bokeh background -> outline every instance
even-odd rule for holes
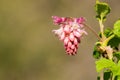
[[[95,14],[94,8],[95,0],[0,0],[0,80],[96,80],[97,72],[96,74],[95,65],[95,60],[92,56],[92,52],[94,44],[97,40],[94,34],[87,30],[89,36],[85,36],[82,40],[81,44],[79,46],[78,54],[75,56],[71,56],[65,55],[63,44],[58,39],[51,31],[58,28],[57,26],[54,26],[51,17],[52,15],[65,16],[78,17],[82,16],[86,18],[87,19],[87,23],[97,32],[99,32],[99,27],[98,23],[95,18]],[[110,5],[112,10],[105,24],[106,27],[112,27],[114,22],[120,17],[120,0],[102,0],[108,2]]]

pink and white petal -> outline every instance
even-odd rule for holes
[[[69,38],[67,37],[65,37],[64,41],[64,45],[67,45],[69,41]]]
[[[73,45],[72,44],[71,49],[74,49],[75,47],[75,45]]]
[[[52,16],[53,20],[53,21],[55,24],[56,25],[60,24],[62,22],[62,18],[57,16]]]
[[[74,37],[75,38],[73,34],[74,33],[70,33],[69,38],[71,41],[74,41]]]
[[[74,45],[78,45],[78,42],[76,38],[74,38]]]
[[[65,38],[65,33],[63,32],[60,37],[60,41],[61,39],[63,41]]]
[[[71,48],[72,44],[69,40],[68,45],[69,48],[70,46]]]
[[[81,36],[81,34],[77,31],[73,31],[74,36],[78,37],[79,39]]]
[[[70,26],[69,25],[65,25],[64,30],[64,32],[69,33],[70,33]]]

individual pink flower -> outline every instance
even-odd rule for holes
[[[82,17],[78,18],[64,17],[52,16],[54,24],[57,25],[61,26],[60,27],[59,29],[55,30],[52,31],[59,37],[59,39],[64,43],[64,47],[65,49],[67,54],[70,55],[75,55],[76,54],[78,49],[78,45],[81,41],[81,37],[85,34],[87,34],[87,33],[84,29],[84,24],[83,24],[85,21],[86,20]]]

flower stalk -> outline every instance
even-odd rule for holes
[[[84,23],[85,27],[89,29],[98,39],[99,40],[101,41],[101,39],[97,33],[88,25]]]

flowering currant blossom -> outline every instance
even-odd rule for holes
[[[52,31],[59,37],[59,39],[64,43],[64,47],[65,49],[67,54],[70,55],[75,55],[77,52],[78,46],[79,42],[80,44],[81,38],[84,34],[87,34],[85,30],[84,29],[84,25],[83,24],[85,21],[86,20],[82,17],[78,18],[64,17],[52,16],[54,24],[57,25],[61,26],[60,27],[59,29],[55,30]]]

